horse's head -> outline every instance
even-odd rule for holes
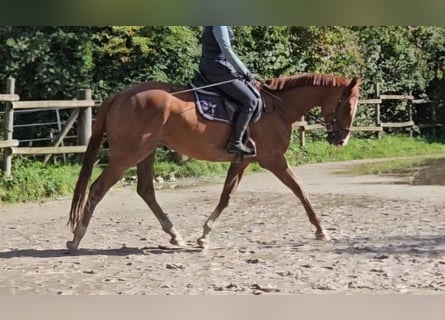
[[[328,132],[327,140],[331,144],[337,146],[345,146],[348,142],[351,132],[351,128],[355,117],[359,96],[359,88],[362,81],[361,77],[356,77],[351,80],[347,87],[345,87],[335,107],[335,110],[325,115],[326,128]]]

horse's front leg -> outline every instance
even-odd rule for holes
[[[155,152],[154,150],[149,156],[144,159],[144,160],[137,164],[137,173],[138,177],[137,186],[137,192],[150,208],[160,223],[163,230],[165,232],[171,236],[170,243],[174,245],[185,246],[185,242],[181,236],[174,227],[173,224],[168,217],[166,213],[164,213],[162,209],[156,200],[155,195],[153,183],[154,168],[153,167]]]
[[[314,210],[307,194],[303,189],[298,179],[291,168],[290,169],[288,165],[283,155],[283,157],[279,159],[275,159],[270,165],[265,165],[260,163],[260,165],[269,170],[282,182],[293,191],[293,192],[300,200],[305,210],[310,222],[315,226],[316,230],[315,235],[317,240],[329,241],[330,237],[325,229],[321,225],[320,221],[316,214]]]
[[[249,163],[243,162],[239,163],[231,163],[225,181],[222,193],[221,194],[219,202],[217,206],[205,223],[203,229],[203,234],[197,241],[198,245],[202,248],[208,248],[209,244],[209,235],[216,220],[220,215],[224,209],[228,206],[231,195],[235,193],[240,182],[242,178],[243,174]]]

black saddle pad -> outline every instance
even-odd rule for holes
[[[196,102],[196,106],[199,112],[205,119],[214,121],[218,121],[228,123],[232,123],[232,120],[238,107],[235,101],[229,99],[215,92],[211,91],[207,91],[200,89],[194,91]],[[258,108],[252,118],[251,122],[255,122],[258,121],[261,115],[260,108]]]

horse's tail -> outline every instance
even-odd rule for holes
[[[92,172],[95,160],[102,142],[103,135],[106,129],[106,116],[110,106],[115,96],[111,96],[104,101],[101,106],[98,113],[94,124],[93,131],[83,158],[82,166],[79,175],[75,188],[72,201],[69,217],[67,224],[69,224],[72,232],[82,220],[87,197],[87,189]]]

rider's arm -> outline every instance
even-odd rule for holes
[[[214,26],[212,29],[213,34],[224,56],[233,66],[237,72],[243,75],[250,75],[249,70],[245,66],[239,59],[235,53],[233,52],[227,27],[223,26]]]

